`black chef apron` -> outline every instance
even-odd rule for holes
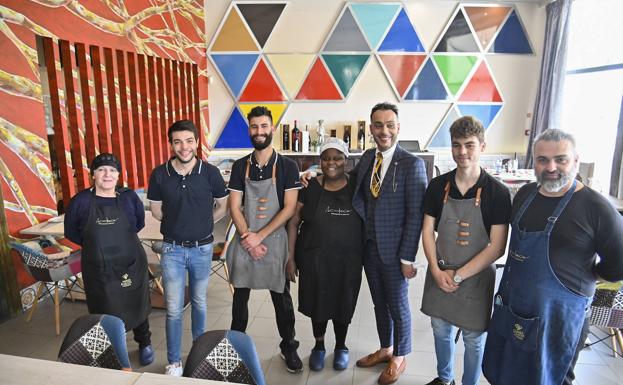
[[[134,228],[132,228],[124,212],[119,206],[119,197],[115,198],[115,205],[97,205],[94,190],[91,199],[87,222],[82,234],[83,241],[81,263],[89,314],[109,314],[119,317],[124,321],[126,330],[134,329],[146,320],[151,311],[147,257]]]

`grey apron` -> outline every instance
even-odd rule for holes
[[[240,233],[236,233],[226,252],[226,260],[230,276],[230,283],[237,288],[266,289],[280,293],[284,292],[285,282],[285,271],[288,255],[288,249],[286,229],[282,226],[265,238],[262,242],[268,249],[264,257],[257,261],[253,260],[241,244]],[[281,209],[279,204],[276,187],[276,167],[277,159],[274,161],[272,178],[260,181],[251,181],[249,177],[250,159],[247,163],[245,174],[244,215],[248,225],[249,231],[256,232],[268,224]]]
[[[495,267],[491,265],[482,271],[463,281],[454,293],[447,293],[439,288],[429,269],[426,274],[422,305],[422,312],[432,317],[440,318],[465,330],[483,332],[487,329],[491,313],[492,302],[495,280]],[[480,197],[482,188],[478,188],[476,198],[460,200],[449,198],[450,182],[446,183],[445,189],[444,202],[437,232],[436,249],[439,266],[442,270],[456,270],[468,262],[489,244],[490,240],[483,222],[480,206]]]

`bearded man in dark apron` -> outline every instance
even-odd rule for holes
[[[257,106],[248,113],[250,139],[255,151],[246,157],[239,159],[233,164],[229,187],[230,191],[229,206],[231,216],[237,231],[227,251],[226,259],[230,275],[230,282],[235,287],[232,309],[232,320],[231,329],[245,333],[248,321],[248,301],[251,289],[269,289],[275,310],[277,325],[281,337],[280,350],[288,371],[298,373],[302,371],[302,363],[297,353],[298,343],[295,338],[293,303],[289,291],[289,283],[286,279],[286,265],[288,257],[288,246],[285,224],[295,211],[298,193],[300,185],[297,165],[294,161],[278,155],[271,145],[274,129],[271,112],[265,107]]]
[[[139,360],[142,365],[147,365],[154,361],[154,351],[151,344],[148,317],[151,311],[147,257],[137,234],[144,226],[144,213],[143,203],[133,190],[117,186],[121,166],[118,160],[113,154],[103,153],[92,159],[91,172],[94,181],[93,186],[82,191],[72,198],[64,217],[65,237],[82,246],[81,263],[89,314],[107,314],[119,317],[124,321],[126,330],[133,330],[135,339],[139,344]]]
[[[504,185],[485,172],[479,165],[480,154],[485,150],[484,128],[481,122],[468,115],[455,121],[449,128],[452,146],[452,155],[457,168],[432,180],[427,189],[424,202],[424,217],[422,234],[423,246],[429,265],[426,276],[421,311],[431,317],[437,362],[437,377],[426,385],[445,385],[454,384],[454,360],[456,327],[462,330],[465,348],[462,385],[475,385],[479,382],[486,330],[490,319],[495,279],[494,261],[504,254],[511,208],[510,193]]]

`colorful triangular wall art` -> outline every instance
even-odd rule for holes
[[[431,58],[429,58],[424,65],[413,84],[406,95],[404,97],[405,100],[447,100],[449,95]]]
[[[342,98],[340,92],[333,81],[321,59],[318,57],[315,61],[297,95],[295,100],[341,100]]]
[[[470,115],[475,117],[481,121],[485,129],[489,128],[498,114],[502,107],[502,104],[459,104],[458,106],[461,116],[465,116]]]
[[[211,57],[217,69],[218,69],[234,98],[237,98],[249,75],[256,63],[259,55],[257,54],[212,54]]]
[[[349,8],[345,7],[339,22],[335,26],[324,46],[323,50],[329,52],[338,52],[342,51],[355,52],[363,52],[370,51],[370,48],[363,34],[353,16]]]
[[[258,47],[255,42],[245,23],[240,16],[236,7],[232,6],[228,10],[228,15],[223,23],[220,27],[213,42],[210,47],[210,51],[258,51]]]
[[[322,55],[322,56],[333,77],[341,90],[344,98],[347,98],[351,89],[355,83],[362,71],[369,58],[369,55],[326,54]]]
[[[434,54],[433,58],[451,94],[455,96],[472,70],[478,58],[477,56],[467,55],[450,55]]]
[[[239,109],[235,105],[215,145],[215,148],[251,148],[252,146],[248,132],[248,125],[246,120],[242,115]]]
[[[385,37],[378,51],[385,52],[425,52],[424,47],[404,8],[401,9],[392,26]]]
[[[402,7],[398,4],[363,3],[352,3],[350,6],[353,12],[353,13],[365,35],[372,50],[375,50],[394,18],[397,12]]]
[[[498,89],[487,65],[485,61],[482,61],[477,69],[462,92],[458,100],[462,102],[502,102],[502,99]]]
[[[250,3],[238,3],[237,5],[241,13],[255,37],[259,45],[263,48],[281,15],[287,3],[268,3],[264,4]]]
[[[488,52],[491,53],[524,54],[532,54],[533,52],[522,24],[516,11],[513,10],[500,30]]]
[[[426,59],[426,54],[376,54],[379,60],[386,73],[391,80],[395,92],[398,98],[402,98],[409,86],[412,82],[416,74]]]
[[[263,58],[262,57],[259,61],[244,90],[240,97],[240,102],[257,102],[261,101],[270,102],[288,100],[268,68]]]
[[[474,37],[461,8],[458,7],[452,22],[449,24],[440,40],[435,48],[435,52],[480,52],[479,48]]]
[[[453,122],[460,117],[460,116],[455,106],[453,104],[448,111],[442,122],[435,133],[433,134],[426,147],[427,149],[434,148],[449,148],[451,145],[451,139],[449,129]]]
[[[294,98],[298,91],[313,60],[317,56],[314,54],[266,54],[268,61],[284,87],[290,98]]]
[[[507,17],[512,8],[507,6],[476,6],[464,5],[464,11],[476,34],[481,48],[484,52],[488,49],[495,35]]]
[[[288,104],[284,103],[277,104],[265,103],[244,103],[239,105],[240,110],[242,111],[243,117],[247,118],[246,117],[251,110],[252,109],[257,106],[263,106],[267,108],[271,111],[273,121],[273,125],[276,126],[279,124],[284,113],[288,109]],[[274,141],[277,138],[273,138]]]

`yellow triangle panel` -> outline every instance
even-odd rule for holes
[[[313,54],[267,54],[268,59],[272,67],[277,74],[282,84],[285,88],[291,98],[293,98],[297,94],[300,87],[315,55]]]
[[[271,112],[273,120],[273,125],[276,126],[278,125],[284,113],[288,106],[286,103],[276,104],[263,103],[255,103],[239,104],[239,108],[243,113],[245,120],[247,115],[254,107],[259,106],[263,106],[268,108]]]
[[[259,50],[254,40],[249,32],[235,7],[232,7],[227,18],[223,24],[212,46],[211,51],[257,51]]]

